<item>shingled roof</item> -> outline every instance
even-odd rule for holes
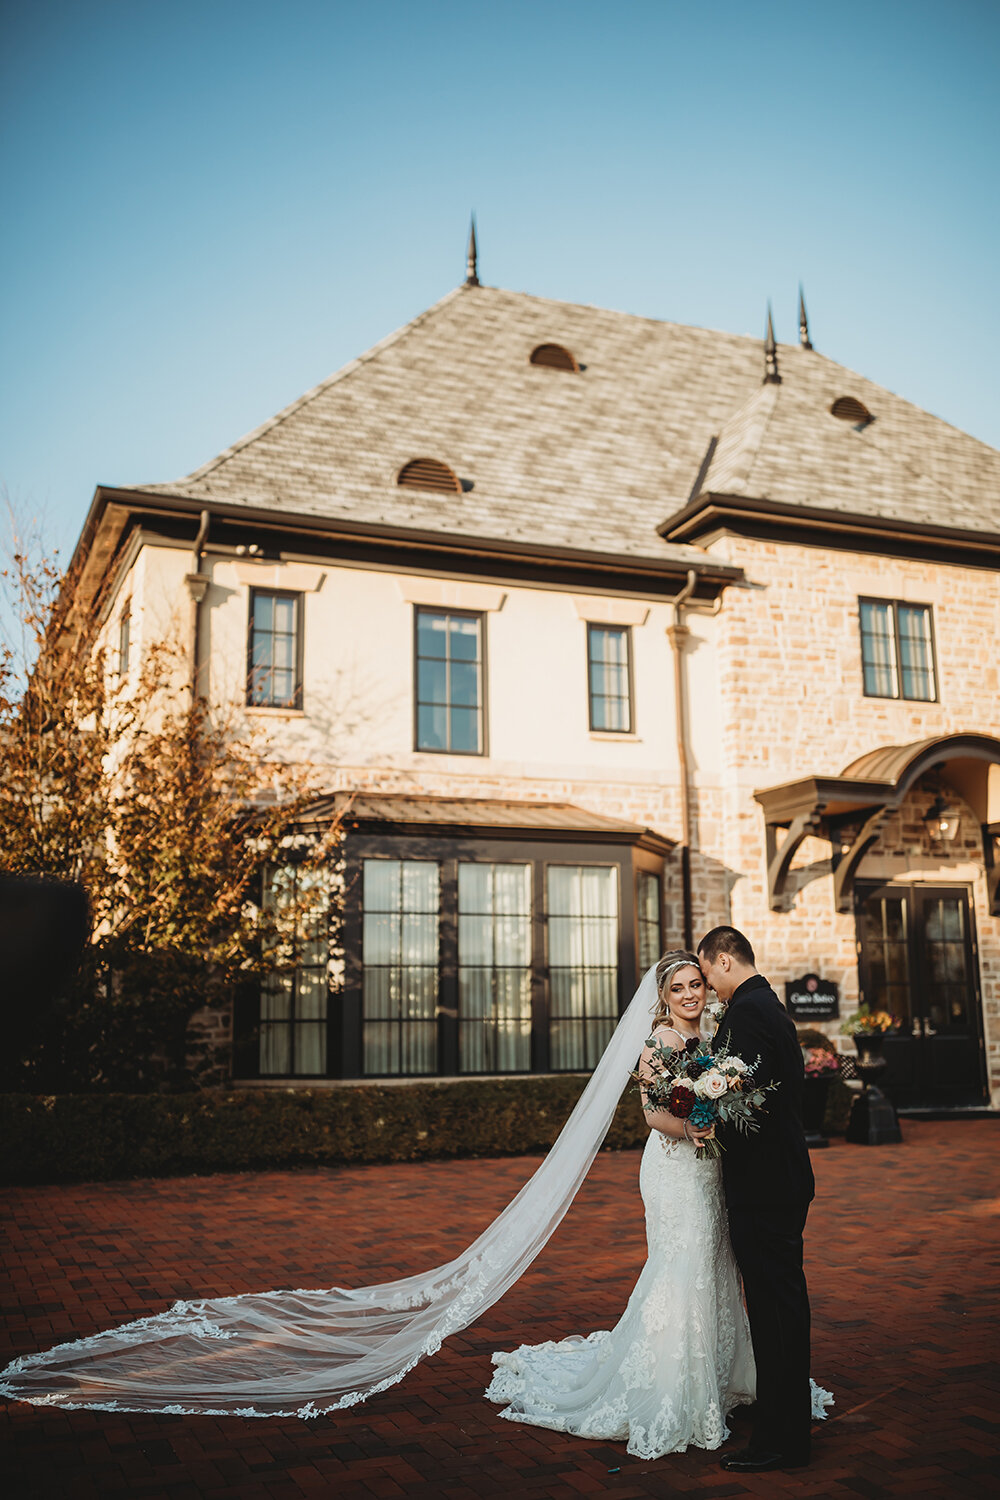
[[[763,352],[758,340],[480,286],[458,289],[192,474],[171,483],[139,486],[143,491],[314,516],[677,561],[704,559],[701,549],[663,540],[656,530],[701,491],[723,492],[918,524],[1000,530],[1000,453],[814,351],[779,345],[780,384],[763,385]],[[413,458],[434,458],[449,466],[463,482],[463,493],[444,494],[397,487],[397,474]],[[530,352],[544,343],[563,345],[580,365],[579,373],[533,366]],[[844,395],[858,397],[875,419],[861,430],[830,415],[831,403]],[[712,437],[719,439],[708,469],[700,473]]]

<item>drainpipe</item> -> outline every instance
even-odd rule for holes
[[[208,533],[211,513],[203,509],[192,552],[192,571],[184,576],[191,600],[190,653],[190,690],[192,707],[204,695],[202,690],[200,657],[201,627],[201,608],[210,581],[208,575],[202,572],[204,548]]]
[[[691,949],[693,940],[691,886],[691,809],[682,656],[684,644],[690,632],[683,619],[683,607],[692,594],[697,582],[697,571],[689,568],[686,583],[673,600],[674,620],[666,631],[672,649],[675,699],[675,715],[677,754],[680,782],[682,836],[680,845],[684,947]]]

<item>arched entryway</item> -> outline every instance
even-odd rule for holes
[[[834,909],[855,918],[859,998],[873,1010],[884,1009],[898,1017],[902,1025],[885,1040],[895,1099],[900,1108],[949,1109],[982,1106],[989,1098],[981,981],[980,928],[994,941],[1000,906],[1000,740],[987,735],[954,735],[903,746],[881,747],[853,761],[838,777],[812,777],[757,793],[767,821],[769,894],[772,910],[791,910],[796,886],[789,877],[796,848],[809,835],[830,839]]]

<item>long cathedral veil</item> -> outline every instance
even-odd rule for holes
[[[284,1290],[175,1303],[168,1311],[42,1353],[17,1359],[0,1374],[0,1394],[39,1405],[192,1414],[311,1417],[357,1403],[399,1382],[423,1357],[437,1352],[445,1338],[475,1322],[523,1274],[559,1225],[593,1162],[650,1028],[657,997],[654,968],[645,975],[576,1106],[542,1164],[490,1226],[456,1259],[424,1273],[364,1289]]]

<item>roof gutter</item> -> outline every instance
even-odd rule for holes
[[[700,583],[720,586],[742,579],[744,569],[709,559],[692,564],[690,560],[612,552],[495,537],[458,534],[417,527],[406,527],[241,504],[221,503],[213,499],[210,510],[214,523],[239,523],[272,531],[290,531],[345,540],[368,540],[392,547],[426,546],[447,553],[501,560],[555,561],[579,569],[609,568],[619,572],[661,579],[694,570]],[[100,486],[88,524],[96,528],[100,503],[125,507],[136,514],[189,515],[201,513],[204,500],[152,491],[136,491]]]
[[[191,556],[192,568],[185,578],[191,601],[190,649],[190,690],[192,707],[205,696],[205,685],[203,681],[203,665],[201,661],[202,607],[210,580],[202,570],[203,555],[211,518],[209,510],[203,508]]]
[[[691,880],[691,807],[683,667],[683,647],[691,631],[684,621],[683,610],[694,591],[698,578],[697,571],[691,567],[688,571],[686,583],[673,600],[673,621],[666,631],[670,643],[673,659],[676,744],[680,791],[682,832],[680,846],[684,946],[690,950],[693,938]]]

